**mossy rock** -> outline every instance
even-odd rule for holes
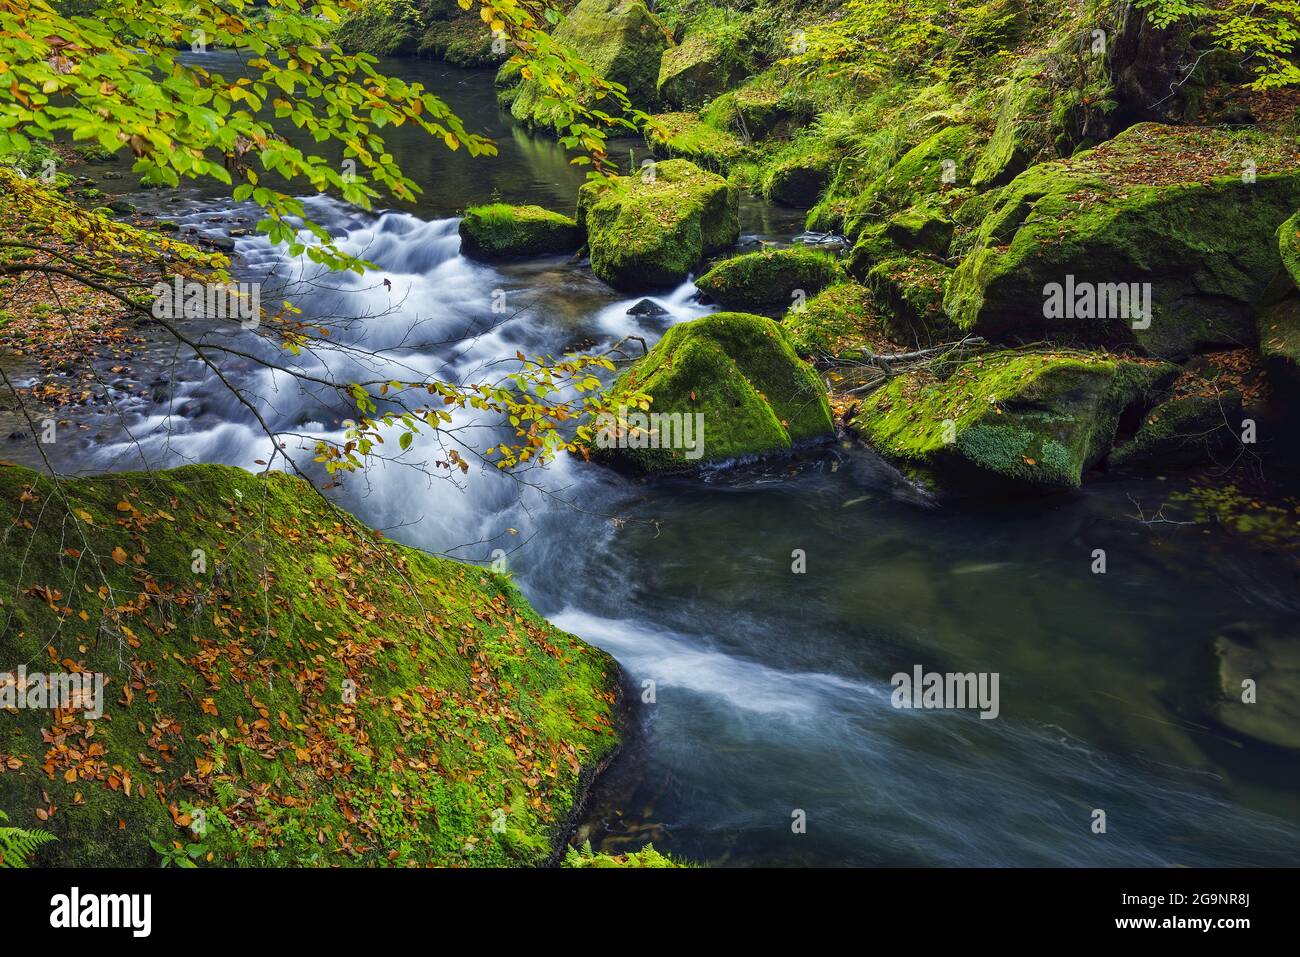
[[[516,256],[533,256],[574,252],[582,245],[582,233],[573,218],[533,205],[513,206],[502,203],[468,208],[458,227],[463,254],[476,258],[493,259]]]
[[[749,158],[752,151],[740,138],[728,131],[717,128],[703,121],[697,113],[687,112],[655,114],[652,125],[647,125],[645,134],[647,144],[657,158],[684,158],[705,169],[724,173],[734,164]]]
[[[627,97],[634,106],[644,108],[653,106],[657,99],[656,85],[662,56],[669,43],[663,27],[641,0],[581,0],[565,17],[551,35],[556,42],[570,49],[600,76],[625,87]],[[523,81],[511,107],[512,116],[530,125],[553,128],[567,125],[564,109],[554,101],[546,102],[551,95],[537,78]],[[601,107],[607,110],[615,108],[611,101]]]
[[[821,193],[830,180],[839,157],[831,152],[821,148],[779,160],[767,171],[762,188],[764,197],[770,201],[794,208],[808,209],[815,205]]]
[[[1260,634],[1252,630],[1239,628],[1216,639],[1215,648],[1218,659],[1219,696],[1214,714],[1222,724],[1239,734],[1278,747],[1300,750],[1300,646],[1291,635]],[[1249,679],[1255,688],[1255,699],[1249,702],[1243,701],[1244,684]]]
[[[343,18],[334,34],[334,39],[346,53],[366,53],[376,56],[401,56],[413,54],[417,51],[424,22],[420,9],[412,0],[390,0],[390,2],[368,2],[360,5]]]
[[[593,272],[601,279],[620,290],[655,288],[681,283],[704,258],[733,246],[739,235],[738,192],[719,175],[702,170],[686,160],[662,160],[642,174],[586,183],[579,189],[577,222],[586,231]]]
[[[894,215],[886,222],[885,236],[900,248],[941,257],[947,255],[956,224],[942,209],[927,205],[919,205]]]
[[[870,289],[855,281],[849,280],[830,285],[799,306],[791,308],[781,321],[793,347],[800,356],[809,357],[825,356],[845,357],[865,351],[875,351],[876,344],[886,337]]]
[[[656,84],[660,99],[671,106],[683,108],[701,105],[743,80],[749,72],[748,59],[743,49],[742,18],[728,9],[714,8],[692,18],[680,43],[664,51]]]
[[[895,213],[916,205],[929,197],[967,186],[971,172],[970,155],[979,138],[975,128],[964,125],[946,127],[909,150],[853,200],[845,217],[845,233],[855,240],[862,229]]]
[[[780,325],[767,317],[737,313],[719,313],[672,326],[656,346],[617,380],[611,393],[616,406],[620,397],[641,394],[650,396],[650,413],[702,415],[702,445],[693,459],[681,449],[595,447],[596,459],[637,473],[680,471],[706,463],[789,450],[796,443],[832,435],[834,429],[825,389],[814,370],[798,358]]]
[[[996,208],[985,217],[972,247],[949,284],[944,307],[960,329],[994,339],[1005,336],[1110,345],[1138,345],[1151,355],[1175,359],[1214,345],[1240,345],[1255,342],[1254,307],[1280,268],[1275,230],[1300,204],[1300,152],[1294,144],[1259,134],[1141,124],[1096,149],[1027,170],[1000,191]],[[1095,294],[1092,310],[1074,303],[1074,318],[1055,317],[1046,300],[1068,286]],[[1140,292],[1150,283],[1150,319],[1123,314],[1121,293]],[[1245,183],[1240,173],[1245,158],[1257,162],[1258,179]]]
[[[465,68],[474,68],[495,65],[506,59],[508,55],[504,48],[500,53],[493,49],[494,37],[487,25],[477,15],[470,17],[459,17],[431,23],[421,35],[417,49],[420,54],[442,60],[454,66]]]
[[[1260,350],[1277,380],[1295,392],[1300,392],[1300,212],[1283,223],[1277,231],[1277,237],[1281,266],[1274,281],[1265,293],[1258,310],[1257,326]]]
[[[5,713],[0,801],[13,826],[47,828],[59,838],[38,853],[35,863],[70,866],[158,866],[154,844],[202,843],[204,864],[254,866],[534,866],[550,861],[588,776],[616,747],[618,672],[613,659],[537,617],[508,578],[385,541],[294,477],[205,464],[166,471],[52,481],[20,466],[0,466],[0,506],[5,534],[0,550],[0,593],[4,600],[0,671],[77,670],[104,674],[103,717],[21,708]],[[189,826],[205,817],[206,835],[194,837]]]
[[[818,111],[815,102],[793,87],[776,82],[772,77],[765,75],[715,99],[703,113],[706,121],[719,128],[738,130],[744,136],[753,141],[792,136],[814,119]]]
[[[960,338],[960,334],[942,309],[944,291],[953,269],[943,264],[923,257],[910,256],[886,259],[869,270],[866,281],[878,306],[886,327],[896,340],[918,347],[923,347]]]
[[[1198,395],[1176,396],[1161,402],[1149,411],[1131,439],[1116,445],[1108,460],[1108,465],[1116,469],[1151,470],[1187,467],[1225,460],[1241,447],[1238,437],[1241,422],[1242,396],[1233,390],[1219,395]]]
[[[1053,137],[1048,119],[1052,109],[1054,94],[1045,75],[1047,65],[1036,57],[1022,65],[1011,78],[1001,100],[994,132],[978,156],[970,181],[978,190],[1005,184],[1039,160],[1053,158]]]
[[[727,309],[745,309],[788,306],[797,298],[810,296],[843,277],[843,271],[834,257],[824,252],[798,246],[782,248],[770,248],[725,259],[695,281],[697,288],[712,301]]]
[[[1177,367],[1162,363],[1129,361],[1087,353],[1031,353],[1003,352],[961,363],[944,378],[922,372],[896,376],[866,399],[852,421],[852,428],[882,454],[898,462],[914,478],[948,493],[973,493],[1026,489],[1056,490],[1080,487],[1084,472],[1107,455],[1123,412],[1164,385],[1177,373]]]

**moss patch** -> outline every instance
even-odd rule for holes
[[[841,278],[843,273],[834,257],[822,251],[795,246],[749,253],[724,260],[696,280],[696,287],[710,299],[729,309],[744,308],[787,307],[797,296],[808,297]]]
[[[1007,335],[1110,345],[1137,343],[1151,354],[1175,359],[1209,346],[1250,343],[1255,336],[1253,307],[1280,268],[1274,231],[1300,204],[1300,149],[1279,139],[1255,134],[1140,124],[1094,150],[1028,170],[1000,191],[996,206],[983,221],[973,246],[949,285],[944,307],[960,328],[991,338]],[[1088,314],[1049,319],[1043,306],[1050,283],[1064,287],[1072,276],[1076,289],[1127,290],[1150,283],[1150,326],[1134,329],[1134,315],[1113,315],[1099,307]],[[1256,163],[1258,178],[1247,182],[1241,174],[1246,160]]]
[[[685,159],[661,161],[641,174],[585,183],[578,196],[578,225],[586,230],[592,268],[598,277],[619,289],[651,288],[681,283],[701,260],[734,244],[739,235],[738,194],[721,176],[702,170]]]
[[[52,482],[25,468],[0,466],[1,670],[87,670],[107,675],[101,719],[78,712],[20,709],[6,713],[0,741],[0,805],[18,826],[42,825],[59,836],[37,862],[86,866],[157,865],[153,844],[201,843],[203,861],[248,865],[513,865],[545,863],[579,793],[581,778],[615,747],[616,666],[609,657],[545,623],[504,577],[385,542],[315,495],[298,479],[213,466]],[[207,833],[196,839],[189,827],[202,815]]]
[[[1139,401],[1160,382],[1173,378],[1176,368],[1157,363],[1140,363],[1086,353],[1023,353],[1007,352],[961,363],[945,379],[922,373],[896,377],[868,397],[851,426],[881,453],[898,460],[921,479],[949,490],[976,490],[990,487],[1059,489],[1079,487],[1084,470],[1100,460],[1110,448],[1123,409]]]
[[[573,218],[536,206],[511,206],[504,203],[468,208],[458,227],[464,254],[480,258],[491,259],[512,256],[540,255],[573,252],[582,244],[582,234]]]
[[[669,43],[662,26],[641,0],[581,0],[564,18],[552,34],[554,40],[570,49],[604,79],[624,85],[629,100],[637,107],[653,106],[657,98],[656,87],[662,55]],[[512,116],[530,125],[554,128],[568,124],[566,111],[535,78],[523,81],[511,107]],[[614,108],[606,103],[604,109]]]
[[[594,453],[599,460],[640,472],[676,471],[705,463],[790,449],[793,443],[832,434],[833,428],[826,392],[817,374],[796,355],[780,326],[769,318],[738,313],[720,313],[672,326],[656,346],[616,381],[612,393],[616,406],[622,396],[649,395],[651,412],[702,416],[702,454],[691,460],[678,448],[595,448]]]
[[[796,352],[805,357],[831,356],[849,358],[864,351],[875,353],[899,351],[890,347],[889,335],[878,314],[874,300],[868,288],[854,281],[834,283],[806,301],[801,308],[792,308],[783,318],[782,323]]]

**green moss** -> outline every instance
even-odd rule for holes
[[[724,172],[734,164],[750,157],[752,152],[746,144],[732,133],[717,128],[702,121],[697,113],[678,112],[654,115],[652,125],[647,125],[646,134],[647,143],[657,157],[687,159],[705,169]]]
[[[833,428],[826,392],[817,374],[796,355],[780,326],[769,318],[738,313],[719,313],[672,326],[656,346],[617,380],[611,392],[615,405],[642,393],[650,397],[650,412],[702,416],[702,454],[689,460],[681,449],[596,448],[596,458],[641,472],[677,471],[700,464],[787,450],[795,443],[832,434]]]
[[[585,183],[578,196],[578,225],[586,230],[592,268],[598,277],[619,289],[649,288],[681,283],[702,259],[731,246],[739,236],[738,193],[721,177],[680,159],[662,161],[641,174]]]
[[[822,251],[796,246],[784,248],[770,248],[725,259],[695,281],[697,288],[711,300],[728,309],[741,308],[786,307],[797,297],[806,298],[843,277],[842,270],[834,257]]]
[[[565,16],[552,35],[554,40],[574,52],[602,78],[623,86],[630,101],[641,108],[653,106],[657,99],[656,87],[662,55],[669,43],[661,24],[640,0],[581,0]],[[511,108],[514,118],[531,125],[553,128],[567,125],[567,110],[535,79],[524,80]],[[613,109],[613,104],[605,103],[602,108]]]
[[[1051,157],[1053,137],[1046,119],[1053,101],[1053,92],[1045,76],[1045,64],[1036,58],[1021,65],[1011,78],[1003,95],[994,132],[980,153],[971,177],[972,185],[981,189],[1004,184],[1038,160]]]
[[[831,143],[816,134],[800,138],[783,151],[768,165],[762,181],[762,194],[770,201],[797,208],[809,208],[815,205],[821,192],[830,181],[841,156]]]
[[[924,204],[912,207],[891,217],[885,225],[885,236],[900,248],[942,257],[947,254],[956,224],[940,207]]]
[[[476,14],[472,16],[458,16],[451,19],[430,23],[420,36],[417,49],[420,54],[443,60],[455,66],[470,68],[494,65],[506,58],[506,51],[496,52],[493,48],[493,35],[484,22]]]
[[[906,152],[899,160],[855,198],[845,217],[846,235],[855,238],[861,230],[872,222],[915,205],[932,194],[938,194],[967,185],[971,171],[970,155],[979,135],[972,127],[960,125],[945,128]]]
[[[1132,438],[1115,447],[1108,460],[1114,468],[1149,469],[1180,468],[1215,461],[1241,449],[1236,437],[1241,421],[1241,397],[1239,393],[1228,391],[1216,396],[1176,396],[1160,403],[1149,411]]]
[[[334,36],[335,41],[347,52],[371,54],[375,56],[400,56],[416,52],[424,25],[424,17],[418,5],[410,0],[365,0],[342,20]]]
[[[202,810],[208,823],[202,842],[214,865],[513,865],[545,863],[581,789],[582,771],[596,766],[615,746],[616,667],[609,657],[539,619],[507,578],[382,541],[292,477],[213,466],[52,482],[24,468],[0,467],[1,672],[18,664],[106,674],[103,718],[25,708],[6,713],[0,744],[0,803],[18,826],[34,825],[39,807],[59,840],[41,852],[39,863],[87,866],[157,865],[151,842],[193,841],[187,814]],[[343,692],[345,678],[355,683],[355,704]]]
[[[899,257],[884,260],[869,270],[866,282],[879,306],[880,312],[891,335],[899,341],[921,347],[959,338],[958,331],[945,314],[942,307],[944,291],[953,269],[937,262],[920,257]]]
[[[961,363],[944,379],[922,374],[897,376],[867,398],[851,426],[880,452],[898,460],[927,481],[952,489],[972,490],[990,487],[1078,488],[1084,471],[1104,457],[1115,434],[1121,413],[1175,373],[1175,368],[1156,364],[1142,364],[1086,353],[1023,353],[1007,352]]]
[[[663,55],[657,80],[658,94],[665,102],[678,107],[698,106],[742,80],[752,67],[746,47],[743,16],[729,9],[711,7],[693,15],[680,44],[667,49]]]
[[[1277,230],[1277,239],[1283,266],[1295,286],[1300,287],[1300,213],[1296,213],[1282,224]]]
[[[854,281],[844,281],[828,286],[797,308],[792,307],[781,321],[794,348],[800,356],[813,357],[825,355],[842,356],[868,348],[875,352],[875,345],[887,336],[879,319],[872,295],[866,287]]]
[[[576,251],[582,243],[582,234],[574,219],[538,206],[511,206],[504,203],[468,208],[458,227],[462,242],[462,251],[467,255],[488,259],[512,256],[563,253]]]
[[[1009,335],[1103,344],[1137,343],[1153,355],[1176,358],[1210,345],[1247,343],[1255,337],[1253,307],[1280,268],[1273,233],[1300,203],[1300,166],[1295,146],[1264,135],[1140,124],[1094,150],[1028,170],[1000,191],[996,206],[984,219],[971,249],[949,284],[944,308],[961,329],[992,338]],[[1152,317],[1148,329],[1133,329],[1130,316],[1047,320],[1044,313],[1046,286],[1066,283],[1067,277],[1094,286],[1151,282]],[[1240,173],[1247,158],[1258,164],[1258,180],[1246,183]]]

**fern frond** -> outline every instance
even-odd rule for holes
[[[28,829],[0,826],[0,869],[11,868],[23,868],[28,866],[30,859],[37,849],[58,839],[52,834],[42,829]],[[8,815],[0,810],[0,821],[8,820]]]

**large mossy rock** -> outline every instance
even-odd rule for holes
[[[746,77],[748,70],[743,44],[741,16],[727,9],[715,8],[693,18],[678,45],[669,48],[663,53],[656,85],[660,100],[677,108],[697,107],[734,86]]]
[[[1004,184],[1039,160],[1053,158],[1052,128],[1047,118],[1051,115],[1055,95],[1045,76],[1047,65],[1035,57],[1023,64],[1010,79],[999,106],[994,132],[978,155],[970,180],[975,187],[981,189]]]
[[[582,233],[573,218],[534,205],[520,206],[492,204],[468,208],[458,227],[462,253],[475,258],[496,259],[504,257],[555,254],[575,251],[582,245]]]
[[[592,269],[598,277],[620,290],[655,288],[681,283],[704,258],[733,246],[739,236],[738,193],[723,177],[700,169],[686,160],[666,160],[640,174],[584,184],[579,191],[577,223],[586,231]]]
[[[946,492],[968,493],[1036,488],[1046,490],[1077,488],[1085,471],[1108,454],[1122,414],[1174,376],[1177,368],[1163,363],[1130,361],[1086,353],[1033,353],[1003,352],[961,363],[945,379],[922,373],[897,376],[869,396],[852,420],[852,428],[880,453],[895,460],[916,479]]]
[[[653,106],[657,98],[656,88],[662,55],[669,44],[664,28],[641,0],[581,0],[563,19],[552,35],[555,41],[573,51],[600,76],[625,87],[627,97],[633,105],[642,108]],[[530,125],[552,128],[563,125],[564,111],[553,103],[547,104],[548,90],[537,78],[523,80],[511,103],[511,112],[514,118]],[[607,99],[602,108],[612,110],[615,105]]]
[[[101,718],[26,708],[4,712],[0,804],[13,826],[47,828],[59,839],[38,851],[35,864],[158,867],[156,845],[201,841],[212,866],[446,866],[539,865],[549,860],[593,770],[616,748],[618,670],[612,658],[538,617],[506,577],[382,540],[295,477],[210,465],[53,482],[25,468],[0,465],[0,594],[4,595],[0,672],[78,669],[106,675]],[[195,839],[186,826],[203,811],[207,834]]]
[[[672,327],[654,348],[616,381],[612,396],[649,395],[651,413],[702,415],[702,445],[692,459],[679,448],[595,447],[597,459],[636,472],[678,471],[706,463],[788,450],[796,443],[831,435],[834,429],[824,385],[812,368],[798,358],[780,325],[766,317],[737,313],[718,313]],[[630,434],[626,446],[636,444]]]
[[[1110,468],[1146,471],[1188,467],[1213,462],[1227,462],[1243,448],[1238,438],[1242,419],[1242,397],[1237,391],[1228,390],[1216,395],[1177,395],[1160,401],[1148,412],[1131,438],[1116,445],[1108,459]]]
[[[960,337],[958,331],[944,312],[942,306],[945,288],[953,271],[951,267],[927,258],[903,256],[884,260],[869,270],[866,279],[885,326],[892,338],[917,348],[955,340]]]
[[[980,138],[978,132],[969,125],[947,126],[905,153],[853,200],[845,216],[845,234],[854,239],[866,228],[925,200],[932,200],[935,195],[968,186],[972,170],[972,152]]]
[[[975,242],[950,282],[944,308],[962,330],[994,339],[1006,336],[1109,345],[1137,344],[1151,355],[1179,359],[1196,350],[1217,345],[1250,345],[1256,338],[1254,307],[1280,267],[1275,233],[1280,224],[1300,206],[1300,151],[1292,144],[1257,134],[1139,124],[1099,148],[1029,169],[999,191],[997,204],[980,226]],[[1049,292],[1075,289],[1076,297],[1063,317],[1049,304]],[[1150,317],[1135,316],[1134,298],[1150,283]],[[1126,315],[1119,295],[1135,292]],[[1079,297],[1093,294],[1094,306]]]
[[[849,358],[860,356],[865,352],[876,352],[887,335],[879,318],[873,296],[868,288],[852,280],[846,280],[829,286],[800,305],[793,306],[781,320],[794,349],[800,356],[816,358],[826,356]],[[883,351],[901,351],[896,349],[887,349]]]
[[[402,56],[416,53],[425,16],[413,0],[396,0],[392,4],[364,3],[349,11],[338,26],[333,38],[345,52],[370,54],[376,56]]]
[[[740,255],[722,261],[696,280],[696,287],[710,300],[727,309],[758,309],[790,306],[794,301],[808,298],[843,277],[842,269],[834,257],[825,252],[798,246],[782,248],[773,248]]]

